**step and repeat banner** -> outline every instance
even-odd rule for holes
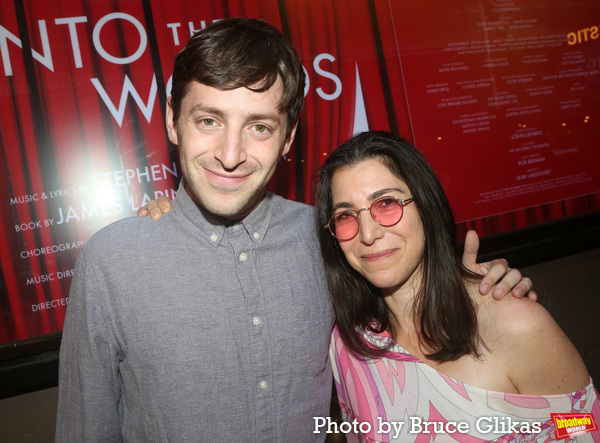
[[[270,190],[289,198],[314,204],[315,173],[329,153],[354,133],[370,129],[394,131],[414,142],[434,165],[452,203],[461,233],[472,227],[484,236],[600,209],[600,111],[600,3],[596,0],[545,0],[430,1],[370,0],[53,0],[0,1],[0,222],[1,236],[0,345],[61,331],[68,300],[68,292],[78,251],[94,232],[118,219],[134,215],[137,208],[160,195],[174,196],[181,173],[176,148],[168,143],[163,121],[174,57],[193,33],[214,21],[233,16],[261,17],[283,31],[299,52],[307,75],[306,102],[293,151],[281,161]]]

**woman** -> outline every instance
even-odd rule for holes
[[[550,413],[591,413],[600,422],[600,410],[596,392],[582,360],[575,348],[542,306],[529,300],[506,297],[498,302],[478,295],[478,276],[465,269],[458,258],[455,225],[448,202],[434,172],[419,151],[401,138],[383,132],[370,132],[357,135],[333,152],[322,168],[318,190],[318,207],[321,247],[337,319],[331,342],[331,356],[336,386],[344,420],[355,425],[345,427],[350,441],[496,441],[546,441],[555,439],[556,427]],[[579,441],[600,441],[600,432],[579,434]],[[575,422],[559,422],[559,431],[566,432],[562,425]]]

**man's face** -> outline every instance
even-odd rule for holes
[[[180,115],[177,122],[173,121],[173,112],[169,102],[167,107],[166,120],[169,138],[175,144],[179,145],[182,171],[187,183],[186,191],[198,205],[213,214],[231,220],[241,219],[250,213],[260,202],[265,194],[267,184],[274,172],[279,158],[288,152],[295,134],[295,127],[286,139],[287,115],[278,109],[283,83],[279,80],[266,92],[254,92],[244,87],[231,90],[222,90],[196,82],[192,83],[182,101]]]

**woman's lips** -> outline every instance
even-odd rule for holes
[[[383,260],[389,257],[396,252],[396,249],[389,249],[381,251],[367,254],[360,255],[362,259],[368,261],[374,261]]]

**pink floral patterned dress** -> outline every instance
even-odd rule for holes
[[[524,395],[495,392],[467,385],[442,374],[410,354],[395,343],[385,358],[377,359],[360,359],[347,349],[336,326],[333,332],[330,350],[334,378],[343,417],[347,424],[340,429],[347,433],[348,441],[375,442],[514,442],[546,442],[555,440],[555,423],[551,417],[551,413],[583,413],[592,414],[596,424],[600,424],[600,409],[597,393],[592,383],[580,391],[561,395]],[[578,434],[573,433],[563,441],[600,442],[600,430]],[[392,341],[389,335],[363,332],[364,339],[376,346],[382,347]]]

